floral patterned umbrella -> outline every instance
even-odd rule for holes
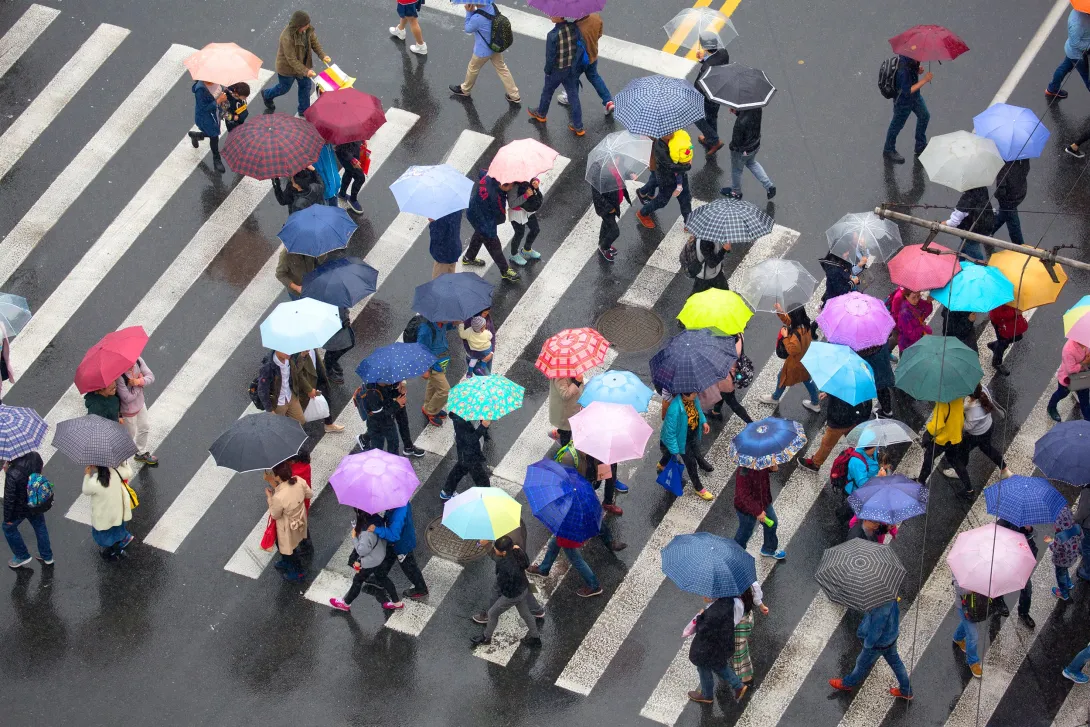
[[[469,421],[486,420],[492,421],[498,419],[522,406],[525,388],[498,374],[487,376],[475,376],[460,383],[450,390],[448,402],[448,410]]]

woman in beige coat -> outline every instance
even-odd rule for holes
[[[784,325],[781,331],[777,346],[782,342],[783,352],[777,351],[777,355],[785,360],[779,376],[777,389],[770,395],[762,395],[759,400],[777,407],[780,399],[789,386],[802,383],[811,397],[802,401],[803,406],[814,412],[820,412],[819,392],[802,360],[812,341],[811,322],[805,309],[801,307],[785,313],[777,302],[776,311]]]
[[[582,408],[578,401],[584,387],[583,377],[573,378],[564,377],[551,380],[549,391],[549,415],[551,424],[555,429],[549,434],[552,438],[558,440],[562,447],[571,441],[571,427],[569,418],[579,412]]]
[[[281,559],[276,565],[285,580],[300,581],[305,577],[297,550],[300,543],[307,537],[308,527],[308,515],[305,502],[312,497],[312,490],[303,479],[292,475],[291,467],[288,462],[282,462],[263,474],[267,484],[265,492],[270,516],[276,523],[277,535],[276,539]]]
[[[101,553],[104,558],[115,559],[120,556],[133,539],[124,524],[132,519],[132,504],[129,492],[125,484],[132,475],[132,471],[127,462],[116,468],[86,466],[82,486],[82,493],[91,499],[91,528],[94,542],[103,549]]]

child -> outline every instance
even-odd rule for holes
[[[343,174],[337,198],[350,211],[356,214],[362,214],[363,209],[358,200],[358,195],[366,180],[366,176],[361,159],[361,154],[365,149],[365,142],[356,141],[338,145],[334,147],[335,154],[343,169]]]
[[[226,99],[221,108],[227,131],[231,131],[244,123],[248,115],[247,105],[251,90],[248,84],[240,82],[226,88]]]
[[[535,178],[528,182],[517,183],[508,193],[509,217],[514,233],[511,243],[511,262],[521,266],[526,265],[528,259],[539,259],[542,254],[530,248],[541,230],[535,214],[540,208],[543,201],[543,194],[539,191],[540,180]],[[519,247],[524,235],[526,235],[525,243],[520,251]]]
[[[391,35],[401,40],[406,40],[406,26],[411,31],[417,43],[408,45],[410,52],[420,55],[427,55],[427,45],[423,38],[422,31],[418,19],[420,9],[423,4],[422,0],[397,0],[397,12],[399,19],[398,25],[390,27],[389,31]]]
[[[1049,544],[1055,569],[1057,584],[1052,590],[1053,595],[1057,598],[1065,601],[1070,599],[1070,592],[1073,587],[1069,571],[1070,567],[1076,564],[1080,554],[1083,535],[1081,527],[1075,523],[1070,508],[1064,507],[1060,512],[1054,524],[1056,531],[1055,537],[1046,537],[1045,542]]]
[[[476,316],[470,320],[471,328],[467,330],[463,322],[458,324],[459,336],[465,340],[471,353],[467,357],[467,378],[476,375],[489,375],[491,371],[491,362],[493,358],[492,333],[486,327],[486,320],[480,316]]]

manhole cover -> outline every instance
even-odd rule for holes
[[[596,328],[618,351],[625,352],[645,351],[657,346],[661,340],[664,333],[664,324],[660,317],[652,311],[644,308],[620,305],[605,311],[597,321]]]
[[[429,523],[425,532],[425,539],[430,549],[437,555],[446,559],[461,563],[473,561],[483,557],[492,551],[492,542],[487,542],[482,546],[478,540],[463,540],[442,524],[442,517],[438,517]],[[514,542],[525,549],[526,537],[526,522],[521,520],[519,529],[510,534]]]

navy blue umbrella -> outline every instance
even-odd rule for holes
[[[364,383],[394,384],[407,379],[418,377],[431,368],[437,362],[437,357],[421,344],[397,342],[377,349],[360,363],[356,371]]]
[[[444,274],[415,288],[413,310],[430,321],[463,321],[491,307],[492,303],[493,286],[477,274],[470,272]]]
[[[661,565],[663,573],[673,581],[682,590],[709,598],[738,597],[757,580],[754,558],[734,541],[706,532],[698,532],[693,534],[677,535],[661,552]]]
[[[364,298],[374,293],[377,289],[378,271],[357,257],[345,257],[328,261],[304,276],[302,283],[302,295],[342,308],[351,308]]]
[[[736,342],[733,337],[715,337],[705,330],[683,331],[674,337],[650,361],[652,383],[656,389],[674,394],[701,392],[729,375],[730,369],[737,357]]]
[[[289,252],[314,257],[318,257],[334,250],[346,247],[349,239],[358,227],[344,209],[319,204],[291,214],[281,230],[278,236]]]
[[[531,465],[527,469],[523,490],[533,513],[555,536],[579,542],[584,542],[600,533],[603,510],[594,490],[588,481],[571,468],[562,466],[550,459],[544,459]]]
[[[802,425],[797,422],[773,417],[769,417],[751,422],[732,440],[728,450],[728,458],[732,464],[753,469],[766,469],[775,464],[783,464],[789,461],[805,446],[807,439]]]
[[[1064,496],[1043,478],[1016,475],[1002,480],[986,488],[984,492],[988,512],[1019,527],[1054,522],[1062,509],[1068,504]]]
[[[1090,457],[1086,453],[1090,443],[1090,422],[1082,420],[1063,422],[1056,425],[1036,443],[1033,461],[1046,477],[1080,487],[1090,484]]]
[[[914,516],[925,514],[928,495],[928,489],[919,483],[901,475],[892,475],[881,477],[875,477],[868,481],[866,485],[853,492],[847,499],[859,519],[892,524],[898,524]]]

